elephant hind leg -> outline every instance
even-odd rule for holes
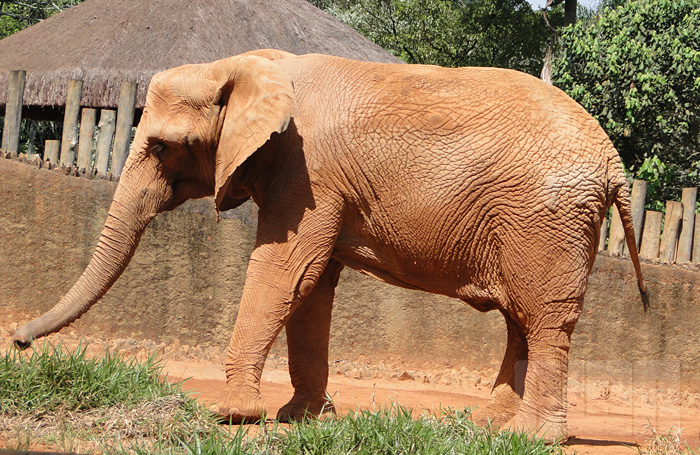
[[[583,296],[564,301],[552,302],[544,307],[552,310],[532,321],[526,333],[528,353],[528,357],[521,405],[517,413],[505,426],[515,430],[525,430],[552,440],[559,440],[567,437],[568,433],[566,420],[567,406],[568,359],[571,335],[580,313]]]
[[[315,418],[336,414],[333,404],[327,400],[326,391],[328,379],[328,351],[333,300],[336,287],[343,265],[331,259],[313,290],[296,308],[287,322],[286,329],[289,360],[289,370],[294,392],[292,399],[278,411],[277,420],[284,422],[311,417]]]
[[[490,423],[495,426],[502,426],[516,415],[520,407],[523,395],[527,367],[528,349],[526,337],[521,327],[510,317],[506,311],[502,310],[507,326],[507,347],[498,376],[494,384],[489,402],[485,407],[476,409],[472,415],[473,420],[478,424],[484,426]]]

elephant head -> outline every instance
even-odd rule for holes
[[[34,339],[59,330],[77,319],[105,294],[126,268],[147,225],[160,212],[174,209],[188,199],[214,195],[217,212],[235,207],[247,199],[247,193],[233,190],[231,183],[242,164],[275,133],[284,133],[297,109],[291,80],[272,61],[290,55],[280,51],[265,50],[240,55],[208,64],[182,66],[155,75],[150,84],[143,114],[96,249],[86,269],[66,295],[49,311],[21,327],[13,337],[17,346],[26,347]]]

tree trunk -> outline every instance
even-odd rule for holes
[[[565,0],[564,10],[564,14],[565,25],[571,25],[575,23],[577,18],[577,0]]]

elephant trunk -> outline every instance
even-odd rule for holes
[[[118,186],[106,221],[95,251],[86,269],[69,291],[52,309],[19,328],[12,339],[19,348],[26,348],[31,344],[32,340],[57,331],[73,322],[81,316],[98,300],[103,296],[116,281],[125,269],[134,253],[147,224],[152,220],[158,210],[148,208],[149,203],[161,199],[145,191],[133,190],[134,186],[125,172]]]

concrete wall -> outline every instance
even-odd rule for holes
[[[254,242],[255,212],[250,203],[228,213],[216,224],[212,200],[190,201],[173,212],[161,214],[150,224],[128,269],[106,296],[74,325],[82,331],[110,337],[134,337],[168,342],[177,338],[182,344],[225,347],[233,326],[249,256]],[[571,355],[572,376],[649,385],[660,379],[678,390],[700,391],[700,371],[697,367],[700,354],[700,293],[697,288],[700,272],[675,266],[644,264],[643,269],[651,294],[651,311],[643,313],[631,261],[599,256],[591,277],[584,312],[574,334]],[[0,159],[0,312],[30,316],[50,308],[69,289],[88,263],[107,213],[116,183],[66,177],[54,171],[39,170],[14,161]],[[498,368],[504,350],[505,326],[498,313],[481,314],[459,301],[389,286],[345,269],[338,289],[332,327],[331,359],[370,362],[402,362],[414,368]],[[272,349],[284,356],[283,336]]]

